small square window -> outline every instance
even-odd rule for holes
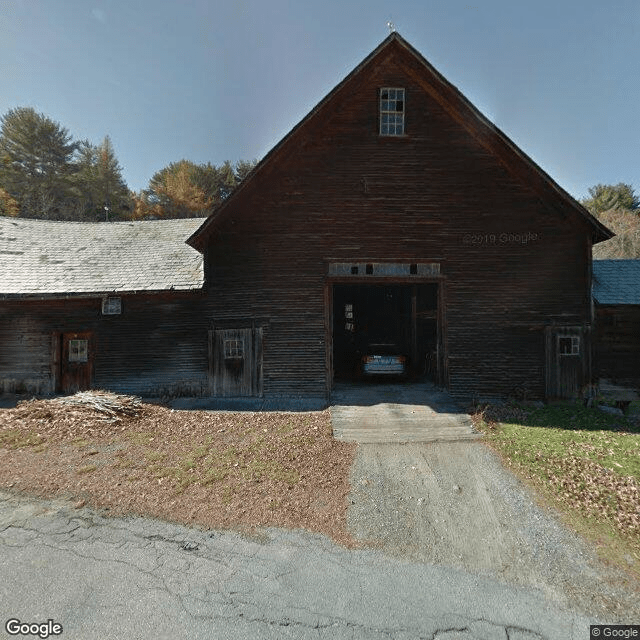
[[[88,362],[88,340],[84,339],[71,339],[69,342],[69,357],[68,355],[69,362]]]
[[[244,356],[244,339],[224,339],[224,359],[242,359]]]
[[[117,315],[121,314],[121,297],[108,297],[102,300],[102,315]]]
[[[380,135],[387,136],[404,136],[405,92],[404,88],[382,88],[380,91]]]
[[[576,355],[580,354],[580,336],[558,336],[558,350],[559,354],[565,356]]]

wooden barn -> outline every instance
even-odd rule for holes
[[[327,399],[336,381],[357,377],[366,354],[402,354],[412,375],[429,375],[455,395],[551,397],[574,397],[591,378],[591,246],[613,235],[488,120],[397,33],[391,34],[270,152],[226,202],[187,241],[204,255],[207,317],[211,333],[210,388],[213,395],[301,396]]]
[[[595,306],[595,366],[597,377],[604,378],[617,382],[640,385],[640,260],[595,260],[593,264],[593,278],[594,282],[593,295]]]
[[[7,268],[0,282],[0,388],[10,390],[22,384],[41,391],[68,390],[87,385],[155,395],[166,393],[209,397],[213,406],[236,399],[260,408],[298,402],[306,406],[326,406],[336,382],[363,378],[376,366],[400,367],[406,379],[429,377],[458,396],[573,397],[591,378],[591,245],[613,236],[486,118],[397,33],[392,33],[267,154],[233,194],[205,220],[109,224],[101,233],[73,224],[3,219],[0,254]],[[36,233],[47,249],[28,250],[19,228],[38,224],[52,227]],[[75,271],[63,266],[69,258]]]
[[[73,391],[93,387],[152,395],[199,395],[207,393],[207,329],[199,307],[202,297],[203,271],[202,256],[185,244],[186,238],[202,223],[202,219],[138,222],[96,223],[58,222],[2,217],[0,223],[0,392],[42,394]]]

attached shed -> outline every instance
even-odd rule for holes
[[[186,238],[203,223],[203,219],[101,223],[58,222],[1,217],[0,225],[0,392],[55,393],[94,387],[150,395],[175,394],[201,395],[207,393],[207,332],[200,308],[203,282],[203,260],[200,254],[185,244]]]
[[[594,260],[593,265],[593,295],[595,307],[595,359],[597,377],[640,385],[640,260],[611,260]]]
[[[414,375],[428,375],[457,395],[499,396],[514,393],[534,397],[572,397],[591,378],[591,246],[613,235],[485,117],[401,36],[393,32],[292,130],[187,241],[205,256],[205,311],[210,330],[212,395],[301,396],[327,399],[336,381],[357,375],[363,355],[375,344],[404,354]]]

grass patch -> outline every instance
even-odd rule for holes
[[[566,403],[538,408],[516,407],[488,407],[474,415],[474,422],[511,468],[534,485],[546,497],[551,499],[566,521],[581,534],[596,543],[601,553],[609,560],[640,574],[640,435],[636,426],[624,417],[611,415],[579,405]]]
[[[86,465],[82,467],[81,467],[76,470],[76,473],[81,474],[85,474],[90,473],[96,470],[98,466],[94,465]]]
[[[158,462],[166,458],[167,454],[163,452],[151,450],[144,453],[145,457],[149,462]]]
[[[288,469],[276,461],[270,460],[251,460],[246,466],[243,471],[245,478],[258,482],[268,479],[278,482],[286,483],[292,486],[296,484],[299,480],[299,473],[295,470]]]
[[[151,445],[155,438],[154,432],[134,432],[129,434],[127,436],[131,443],[138,445],[147,446]]]
[[[634,432],[638,429],[625,417],[612,415],[594,408],[589,408],[573,403],[560,403],[527,411],[526,424],[533,426],[548,427],[573,430],[577,429],[590,431],[599,430]]]
[[[313,437],[303,437],[288,433],[294,430],[294,426],[285,423],[284,439],[287,443],[287,451],[283,451],[282,447],[264,437],[264,433],[257,433],[240,447],[235,444],[224,448],[219,441],[216,447],[210,437],[203,443],[169,454],[165,451],[150,449],[144,451],[144,457],[148,463],[145,468],[147,473],[157,480],[168,479],[177,494],[181,494],[191,485],[196,483],[203,486],[221,484],[220,490],[223,497],[227,495],[229,483],[259,483],[267,480],[288,485],[292,487],[300,481],[299,471],[288,466],[297,456],[288,454],[289,441],[297,446],[308,446],[314,441]],[[137,458],[123,455],[114,466],[125,469],[140,466]],[[273,459],[279,452],[285,458],[281,461]],[[149,442],[145,434],[138,442]]]
[[[39,434],[33,431],[26,431],[16,428],[0,432],[0,445],[6,448],[14,450],[16,449],[28,447],[40,448],[45,443],[46,439]]]

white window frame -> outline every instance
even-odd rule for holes
[[[244,339],[240,338],[232,338],[228,339],[224,339],[224,343],[223,347],[224,351],[224,359],[231,359],[235,360],[244,358]]]
[[[88,362],[88,339],[70,339],[68,345],[69,350],[68,357],[68,362]]]
[[[379,97],[379,121],[380,119],[379,132],[380,136],[388,136],[394,137],[406,135],[405,134],[406,92],[404,88],[392,87],[381,87]]]
[[[557,335],[557,346],[558,352],[560,356],[573,356],[580,355],[580,336],[576,335]],[[570,352],[562,352],[560,346],[563,339],[571,340],[571,347]]]

